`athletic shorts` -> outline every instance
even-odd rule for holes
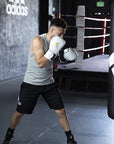
[[[62,100],[62,96],[60,91],[57,87],[57,85],[58,84],[54,83],[47,85],[39,86],[33,85],[23,82],[21,85],[21,86],[19,94],[17,107],[16,111],[22,113],[26,114],[30,114],[32,113],[37,102],[39,96],[42,95],[44,99],[48,105],[51,109],[58,110],[64,108],[64,105]]]

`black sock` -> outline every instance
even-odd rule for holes
[[[11,129],[10,126],[7,131],[7,135],[13,136],[14,130],[15,129]]]
[[[67,131],[65,131],[65,132],[67,139],[68,143],[70,140],[74,140],[74,137],[72,133],[71,134],[71,130]]]

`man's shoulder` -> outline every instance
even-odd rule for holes
[[[35,36],[32,41],[32,43],[39,44],[39,43],[43,43],[43,41],[40,35],[36,36]]]

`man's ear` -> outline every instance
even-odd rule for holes
[[[55,28],[53,27],[51,27],[50,30],[51,37],[55,36]]]
[[[54,29],[54,27],[50,27],[50,32],[53,33]]]

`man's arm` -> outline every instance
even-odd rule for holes
[[[31,50],[35,57],[37,63],[40,68],[44,67],[49,61],[45,56],[44,58],[44,45],[43,41],[40,36],[35,37],[32,41],[31,48]]]

